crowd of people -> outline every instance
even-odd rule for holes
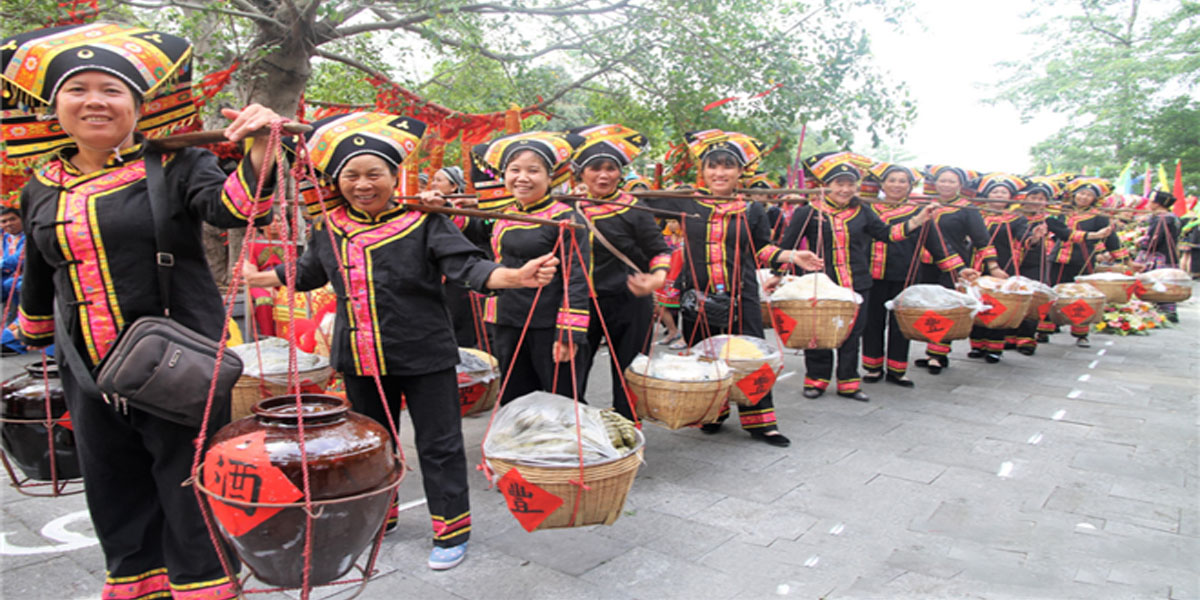
[[[756,171],[765,148],[747,134],[712,129],[684,135],[697,175],[668,193],[634,196],[651,184],[628,173],[648,140],[622,124],[604,123],[562,131],[531,131],[505,135],[470,149],[471,171],[448,166],[429,172],[417,202],[435,206],[492,208],[490,217],[433,214],[397,198],[401,168],[420,145],[429,124],[408,116],[356,111],[315,121],[302,150],[292,143],[290,156],[308,156],[319,180],[304,192],[314,219],[297,263],[248,261],[241,273],[252,288],[280,286],[294,266],[296,291],[331,286],[338,299],[331,360],[355,409],[381,422],[398,418],[402,394],[410,413],[433,530],[429,567],[451,569],[465,558],[471,526],[466,463],[455,377],[459,346],[487,345],[506,377],[501,404],[533,391],[548,391],[605,406],[632,418],[629,398],[615,380],[639,353],[649,353],[659,323],[666,330],[659,341],[674,348],[719,333],[764,337],[758,270],[771,269],[768,292],[783,274],[818,271],[864,297],[863,311],[839,349],[805,351],[804,397],[817,399],[831,386],[844,398],[868,402],[862,381],[915,386],[908,374],[909,343],[883,305],[914,282],[952,286],[957,280],[1020,274],[1051,284],[1071,281],[1103,260],[1137,269],[1175,265],[1181,227],[1167,194],[1154,195],[1149,235],[1136,259],[1118,242],[1114,217],[1099,206],[1112,184],[1098,177],[1027,177],[937,165],[920,170],[840,151],[805,158],[806,175],[821,190],[768,205],[739,191],[770,180]],[[173,116],[160,99],[183,75],[190,44],[180,38],[129,26],[98,23],[30,32],[9,40],[6,60],[45,59],[3,84],[62,127],[60,136],[35,147],[47,159],[21,194],[20,214],[4,211],[4,298],[17,297],[20,341],[35,349],[57,341],[58,352],[77,352],[89,370],[102,362],[124,328],[141,316],[162,314],[146,162],[155,152],[145,136]],[[116,413],[79,383],[92,375],[61,364],[64,386],[80,451],[89,507],[107,562],[106,598],[225,598],[234,591],[209,540],[193,493],[178,484],[192,475],[192,441],[200,432],[137,410]],[[192,148],[161,154],[177,241],[169,316],[216,340],[226,319],[201,246],[201,223],[228,228],[269,225],[271,208],[273,156],[257,142],[228,173],[209,151]],[[1051,324],[1030,322],[1012,331],[974,331],[969,356],[994,364],[1008,348],[1031,356],[1053,331]],[[738,407],[739,424],[755,441],[788,447],[769,393],[752,407]],[[227,139],[237,141],[283,118],[268,108],[225,109]],[[587,391],[601,344],[612,352],[612,399]],[[950,345],[928,344],[916,365],[934,376],[950,367]],[[9,258],[23,247],[24,281],[10,283]],[[727,404],[717,421],[700,428],[718,434],[731,411]],[[1072,327],[1076,345],[1087,346],[1088,330]],[[471,189],[488,190],[486,203],[470,196]],[[977,197],[994,202],[982,212]],[[923,179],[930,195],[915,193]],[[30,239],[18,236],[22,219]]]

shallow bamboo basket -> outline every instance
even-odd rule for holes
[[[1033,299],[1033,294],[1020,294],[998,291],[986,291],[987,295],[993,298],[1005,307],[1005,311],[989,323],[984,323],[976,314],[975,323],[985,328],[992,329],[1010,329],[1018,327],[1025,318]]]
[[[498,479],[515,467],[527,481],[563,499],[563,504],[538,525],[535,530],[584,526],[601,524],[611,525],[618,519],[642,461],[644,449],[644,435],[637,430],[638,442],[633,451],[623,457],[599,463],[587,464],[583,467],[583,482],[588,488],[584,489],[570,482],[580,480],[580,470],[578,466],[558,466],[554,467],[527,465],[519,462],[489,457],[488,462]],[[580,492],[578,512],[575,507],[576,499]]]
[[[462,412],[462,416],[467,416],[479,414],[491,410],[494,406],[498,398],[500,383],[500,377],[496,377],[485,384],[487,387],[485,392],[476,403]],[[493,371],[497,371],[499,364],[497,359],[493,356],[480,350],[477,355],[486,358]]]
[[[1167,289],[1164,291],[1154,291],[1143,280],[1143,286],[1145,290],[1137,294],[1140,299],[1149,302],[1181,302],[1189,299],[1192,294],[1192,289],[1191,285],[1160,282]],[[1157,285],[1152,282],[1151,285]]]
[[[1024,315],[1024,320],[1041,321],[1041,315],[1039,311],[1041,306],[1051,302],[1051,298],[1049,294],[1041,291],[1035,291]]]
[[[625,374],[627,385],[636,398],[635,404],[638,415],[658,422],[672,430],[689,426],[716,422],[733,383],[733,372],[721,380],[693,382],[672,381],[645,376],[627,367]]]
[[[231,420],[235,420],[252,415],[251,408],[260,401],[271,397],[288,395],[288,385],[274,383],[247,375],[241,375],[234,385],[231,396]],[[299,372],[298,376],[301,381],[307,380],[323,389],[327,384],[331,373],[326,369],[315,369],[317,370]],[[323,370],[327,371],[323,377],[313,377]],[[260,390],[260,383],[265,386],[266,391],[265,396]]]
[[[1123,304],[1129,301],[1128,289],[1137,281],[1131,277],[1126,280],[1111,280],[1089,279],[1082,280],[1105,294],[1107,304]]]
[[[784,346],[790,348],[819,349],[835,349],[841,346],[851,333],[858,311],[858,304],[852,301],[836,300],[817,300],[814,304],[813,300],[779,300],[773,302],[773,306],[796,321],[794,327]]]
[[[955,340],[967,338],[974,323],[971,314],[971,309],[964,307],[959,307],[947,309],[935,309],[916,307],[899,307],[893,311],[904,337],[912,341],[938,343],[945,343]],[[916,328],[915,324],[925,313],[931,311],[951,321],[952,325],[943,337],[939,340],[935,341]]]
[[[1103,317],[1104,307],[1106,300],[1105,298],[1093,298],[1061,297],[1055,301],[1050,313],[1050,317],[1051,321],[1059,325],[1078,325],[1076,326],[1089,325],[1101,321]],[[1074,322],[1063,313],[1061,309],[1079,300],[1084,300],[1093,310],[1093,314],[1088,318],[1078,323]]]

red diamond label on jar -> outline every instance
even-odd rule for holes
[[[563,504],[563,500],[559,497],[528,481],[523,477],[517,468],[512,468],[498,482],[500,490],[506,499],[509,510],[527,532],[531,532]]]
[[[982,303],[991,307],[986,311],[980,312],[975,316],[986,325],[990,325],[992,321],[1003,315],[1008,310],[1006,306],[994,297],[984,292],[981,296]]]
[[[953,325],[953,321],[940,315],[934,311],[928,310],[914,323],[914,327],[934,343],[940,343]]]
[[[764,364],[750,374],[736,382],[735,384],[743,393],[749,401],[751,406],[757,405],[760,400],[771,390],[776,380],[776,375],[774,370],[769,367],[769,365]]]
[[[214,515],[229,535],[236,537],[249,531],[278,513],[282,508],[257,505],[293,503],[304,495],[280,469],[271,464],[265,445],[266,431],[259,431],[220,442],[209,449],[206,455],[202,474],[205,487],[216,496],[208,499]]]
[[[781,340],[786,344],[789,339],[796,325],[796,321],[778,308],[771,309],[775,317],[775,321],[774,325]]]
[[[1095,310],[1084,299],[1079,299],[1063,307],[1061,310],[1071,323],[1077,325],[1089,319],[1095,314]]]

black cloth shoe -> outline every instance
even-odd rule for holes
[[[1010,342],[1006,342],[1004,345],[1004,349],[1007,350],[1013,350],[1017,349],[1017,345],[1014,343]]]
[[[1033,356],[1036,351],[1036,346],[1030,346],[1019,346],[1016,350],[1020,353],[1027,356]]]
[[[882,380],[884,376],[883,369],[875,370],[867,369],[864,374],[862,378],[864,382],[871,383],[876,383]]]
[[[1082,348],[1091,348],[1090,342],[1087,336],[1085,336],[1076,338],[1075,347]]]
[[[776,432],[772,434],[755,430],[749,432],[752,438],[777,447],[786,447],[790,446],[790,439],[774,430]]]
[[[715,423],[708,423],[700,425],[700,431],[706,434],[714,434],[719,432],[722,428],[723,422],[717,422]]]
[[[815,399],[821,396],[825,391],[817,388],[806,388],[803,392],[803,397],[810,399]]]
[[[860,390],[849,394],[843,393],[839,393],[838,395],[845,398],[861,402],[869,402],[870,399],[869,396]]]
[[[1037,342],[1042,343],[1049,343],[1050,339],[1049,334],[1045,333],[1038,333],[1036,337]]]
[[[986,362],[992,364],[999,363],[1001,360],[1001,354],[996,352],[989,352],[984,355]]]
[[[923,358],[915,360],[915,365],[919,367],[926,368],[931,375],[938,375],[945,368],[945,364],[941,358],[933,357],[928,358]]]
[[[907,388],[911,388],[915,386],[914,382],[905,376],[898,376],[888,372],[886,379],[889,383],[895,384]]]
[[[987,353],[983,350],[979,349],[972,349],[967,353],[967,357],[974,359],[985,358]]]

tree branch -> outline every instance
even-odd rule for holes
[[[620,0],[614,3],[588,9],[558,8],[520,8],[487,3],[482,3],[456,7],[445,8],[392,20],[342,27],[337,30],[337,37],[346,37],[366,32],[404,28],[422,23],[442,15],[458,13],[483,14],[515,14],[558,17],[580,16],[606,13],[614,11],[629,5],[630,0]],[[318,44],[330,41],[328,38],[317,41]],[[566,6],[576,6],[582,3],[574,3]]]
[[[212,12],[246,18],[281,28],[285,27],[282,23],[260,12],[248,12],[218,7],[211,5],[200,5],[178,0],[166,0],[156,3],[135,2],[134,0],[115,0],[117,3],[128,6],[153,10],[159,10],[170,7],[185,8],[206,12]]]
[[[547,46],[537,51],[527,54],[519,54],[503,53],[490,50],[480,45],[440,35],[428,28],[411,26],[403,28],[435,42],[456,48],[471,50],[478,53],[482,56],[500,62],[517,62],[535,59],[549,53],[560,50],[577,50],[582,48],[586,40],[580,39]],[[595,35],[599,35],[613,28],[609,28],[595,33]]]

